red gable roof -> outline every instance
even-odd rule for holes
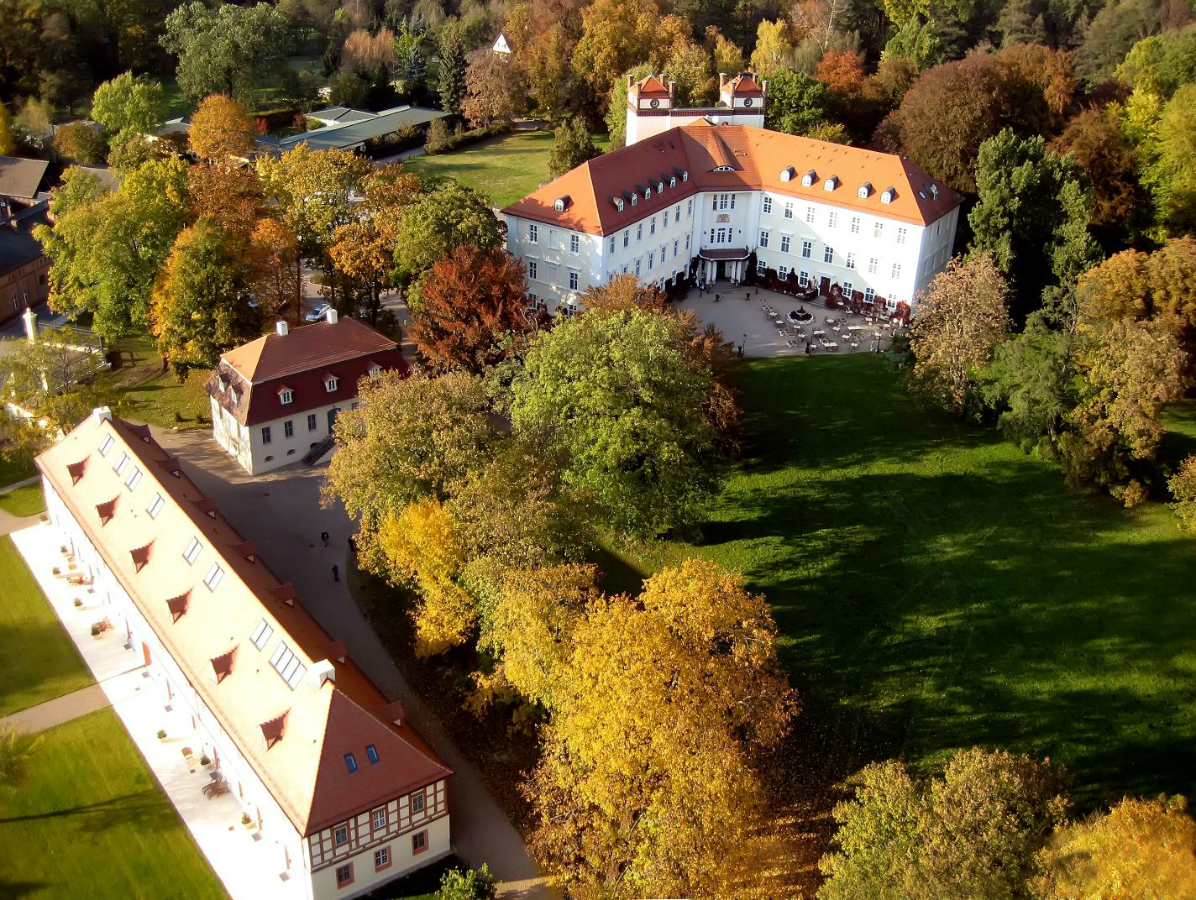
[[[740,125],[712,125],[704,120],[676,128],[586,162],[505,209],[503,213],[579,231],[605,236],[703,191],[768,191],[921,225],[932,223],[962,203],[963,198],[949,187],[939,184],[911,162],[895,155]],[[639,195],[635,206],[626,200],[621,211],[614,201],[661,172],[687,172],[688,180],[678,177],[676,186],[653,192],[649,199]],[[781,172],[792,167],[798,174],[815,169],[820,177],[812,186],[804,187],[799,178],[783,182]],[[554,199],[567,195],[574,201],[562,212],[555,211]],[[840,183],[833,192],[824,190],[822,180],[836,175]],[[869,182],[874,188],[865,199],[857,195],[858,187]],[[890,187],[894,191],[891,203],[882,203],[881,193]]]

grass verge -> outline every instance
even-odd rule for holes
[[[17,789],[0,793],[0,895],[27,898],[87,897],[91,900],[138,898],[181,898],[196,900],[228,897],[112,710],[106,708],[45,731],[33,759],[28,780]]]
[[[74,646],[10,538],[0,536],[0,679],[0,717],[75,691],[94,682]]]

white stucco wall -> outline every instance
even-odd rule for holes
[[[243,426],[212,397],[211,406],[214,438],[221,447],[251,474],[257,475],[301,460],[311,447],[329,435],[328,413],[334,408],[343,411],[354,407],[358,402],[353,399],[294,413],[251,426]],[[286,422],[292,423],[293,433],[289,438],[286,434]],[[310,416],[315,416],[315,428],[308,427]],[[271,441],[265,442],[264,431],[268,427]]]

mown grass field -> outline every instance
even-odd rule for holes
[[[0,717],[21,710],[88,686],[94,681],[72,642],[9,537],[0,537]]]
[[[43,732],[27,781],[15,790],[0,792],[0,896],[37,900],[73,897],[106,900],[187,898],[193,900],[228,897],[112,710],[103,709]]]
[[[46,508],[45,502],[40,483],[35,483],[21,487],[0,495],[0,509],[12,515],[21,517],[34,515],[43,512]]]
[[[496,208],[503,208],[538,188],[542,182],[549,180],[549,159],[553,143],[553,133],[549,131],[517,133],[487,141],[451,153],[418,157],[403,161],[404,168],[415,173],[448,176],[490,198]],[[610,147],[607,135],[596,135],[593,140],[600,151],[604,152]]]
[[[831,784],[871,760],[897,756],[924,770],[937,764],[953,749],[980,743],[1050,757],[1073,772],[1082,804],[1115,800],[1125,793],[1193,792],[1196,751],[1196,542],[1180,533],[1171,512],[1159,502],[1128,511],[1106,497],[1071,491],[1053,465],[1025,455],[990,430],[966,427],[923,411],[910,400],[886,361],[870,355],[754,361],[739,378],[750,444],[709,517],[699,546],[670,544],[623,556],[622,582],[695,552],[743,572],[749,587],[768,596],[783,637],[782,660],[803,698],[793,751],[808,758],[814,777]],[[1196,420],[1191,407],[1175,410],[1169,452],[1192,446]]]

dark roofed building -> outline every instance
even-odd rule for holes
[[[42,246],[33,236],[32,231],[37,225],[49,224],[48,203],[44,201],[0,220],[0,324],[23,314],[24,310],[44,302],[49,294],[48,280],[49,260],[44,254]]]
[[[49,163],[45,160],[0,156],[0,214],[8,214],[34,204],[45,187],[46,173]]]

